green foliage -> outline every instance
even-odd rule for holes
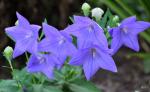
[[[55,70],[55,80],[58,81],[59,84],[63,84],[71,82],[77,79],[82,78],[82,71],[81,67],[75,66],[66,65],[60,70]]]
[[[148,0],[97,0],[101,3],[107,6],[113,11],[120,16],[121,19],[131,16],[132,16],[136,15],[139,20],[141,20],[150,21],[150,3],[149,3],[150,1]],[[139,55],[135,54],[139,57],[141,57],[144,59],[143,66],[144,64],[144,69],[145,73],[150,73],[150,58],[146,56],[150,53],[143,53],[141,54],[137,54]],[[143,32],[139,35],[147,42],[148,42],[149,45],[150,43],[150,30]],[[135,55],[134,53],[133,55]]]
[[[0,80],[0,92],[22,92],[19,88],[15,80]]]
[[[55,75],[54,79],[48,79],[47,77],[40,73],[31,74],[27,72],[25,68],[21,70],[14,69],[12,73],[13,78],[10,80],[0,80],[0,92],[100,92],[98,88],[95,87],[92,83],[87,81],[83,79],[82,72],[82,71],[81,67],[75,67],[65,64],[63,68],[60,70],[56,69],[54,75],[55,73]]]
[[[79,80],[75,80],[74,84],[70,84],[69,87],[73,92],[101,92],[99,89],[94,86],[95,85],[88,81]]]
[[[144,64],[144,69],[145,73],[150,73],[150,58],[145,58],[143,62]]]
[[[35,85],[31,85],[33,86],[31,87],[29,92],[64,92],[62,90],[54,86],[43,85],[39,84],[33,84]]]
[[[118,19],[116,19],[116,15],[113,15],[109,9],[107,9],[107,10],[103,17],[100,21],[99,24],[103,29],[109,44],[111,43],[111,37],[108,30],[110,30],[108,29],[114,27],[118,26],[119,21],[119,17]]]

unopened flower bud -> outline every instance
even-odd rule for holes
[[[18,25],[18,19],[15,23],[15,25]]]
[[[113,18],[113,22],[115,23],[119,22],[119,18],[116,14]]]
[[[91,7],[90,6],[88,3],[83,3],[82,8],[81,8],[85,16],[89,16]]]
[[[100,8],[96,8],[92,9],[92,17],[93,17],[97,20],[95,21],[99,21],[104,13],[104,11]]]
[[[3,53],[7,60],[11,60],[12,58],[13,51],[12,47],[8,46],[4,49],[4,52]]]

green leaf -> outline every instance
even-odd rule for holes
[[[69,83],[69,88],[74,92],[101,92],[100,89],[99,89],[92,83],[88,81],[81,80],[78,80],[74,81],[74,83],[70,84]]]
[[[44,34],[43,30],[40,35],[39,40],[41,40],[43,38]],[[44,19],[44,23],[46,23],[47,25],[48,22],[46,18]]]
[[[59,88],[54,86],[46,86],[38,84],[34,84],[36,85],[32,85],[32,88],[30,88],[30,92],[61,92],[63,91]]]
[[[53,80],[48,79],[46,76],[41,73],[35,73],[34,75],[33,73],[33,77],[37,80],[38,80],[38,83],[43,84],[45,82],[49,81],[49,82]]]
[[[143,61],[144,67],[144,72],[146,73],[150,73],[150,58],[145,58],[144,63]]]
[[[14,80],[0,80],[0,92],[22,92],[19,88],[16,81]]]
[[[146,4],[149,4],[149,0],[147,3],[147,0],[138,0],[140,7],[141,5],[147,15],[150,16],[149,5]]]
[[[55,76],[55,80],[57,80],[59,84],[62,84],[66,82],[70,82],[78,78],[82,78],[81,74],[82,76],[82,71],[81,67],[75,66],[71,66],[67,64],[65,64],[61,70],[55,70],[54,72]]]
[[[61,92],[63,91],[59,88],[51,86],[46,86],[45,88],[44,86],[43,92]]]
[[[21,82],[21,84],[26,85],[30,85],[32,82],[32,74],[28,73],[25,68],[21,70],[14,69],[13,73],[12,73],[14,81],[15,80],[17,80]]]
[[[129,16],[122,8],[118,7],[118,6],[115,2],[114,0],[99,0],[100,2],[106,5],[112,10],[118,14],[121,18],[125,18]]]
[[[129,53],[127,56],[127,58],[131,58],[135,56],[136,57],[143,58],[141,59],[148,58],[150,57],[150,53],[142,53],[138,52],[140,53]]]
[[[73,18],[69,16],[70,21],[73,23],[74,23],[74,19]]]
[[[149,44],[150,42],[150,34],[146,33],[147,32],[142,32],[141,34],[140,32],[140,36],[145,39]]]
[[[77,48],[77,37],[76,37],[72,35],[73,40],[72,41],[72,42]]]
[[[108,16],[109,18],[110,10],[108,8],[104,16],[100,21],[100,23],[99,23],[102,28],[104,29],[106,27]]]
[[[116,1],[128,14],[132,15],[136,15],[136,13],[133,9],[132,7],[131,7],[127,4],[125,4],[127,3],[120,0],[116,0]]]
[[[42,92],[43,90],[42,85],[34,85],[32,86],[33,88],[32,92]]]

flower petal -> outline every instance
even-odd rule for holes
[[[117,72],[117,69],[114,61],[112,57],[108,54],[104,52],[100,51],[98,51],[98,53],[96,57],[95,58],[95,62],[98,62],[99,66],[103,69],[105,69],[113,72]]]
[[[121,22],[121,25],[132,23],[136,22],[136,16],[133,16],[129,17],[125,19]]]
[[[54,57],[51,53],[50,55],[46,55],[46,57],[45,68],[42,69],[42,71],[48,78],[52,79],[53,77],[53,72],[55,65],[55,64],[59,62],[57,58],[55,58],[55,55]]]
[[[80,50],[75,53],[71,59],[69,63],[70,65],[79,66],[83,64],[85,60],[83,59],[87,57],[88,49],[82,49],[84,50]]]
[[[114,55],[119,49],[123,44],[121,43],[123,43],[122,40],[121,34],[120,30],[119,30],[115,28],[116,29],[112,29],[113,31],[112,35],[111,48],[113,50],[111,54]]]
[[[142,32],[150,27],[150,23],[148,22],[141,21],[137,21],[137,22],[131,24],[127,26],[128,30],[131,34],[136,35],[140,33],[141,32]]]
[[[41,52],[48,52],[49,50],[49,48],[50,44],[48,39],[45,38],[41,40],[38,45],[38,51]]]
[[[95,29],[89,29],[89,27],[85,27],[83,30],[79,30],[82,32],[80,34],[82,35],[76,39],[79,41],[77,41],[79,50],[80,49],[83,48],[89,48],[87,47],[91,46],[91,44],[101,45],[102,47],[107,48],[108,48],[108,45],[107,40],[101,28]],[[90,30],[92,31],[89,31]]]
[[[17,12],[16,13],[18,20],[18,25],[25,28],[29,28],[30,22],[29,24],[28,20],[21,15]]]
[[[54,67],[48,66],[44,66],[48,68],[44,68],[42,71],[49,79],[53,79],[53,73]]]
[[[77,37],[80,36],[80,31],[86,27],[87,27],[87,25],[83,25],[80,23],[75,23],[71,25],[70,25],[63,30],[64,31],[68,34],[69,34],[73,35]]]
[[[27,65],[27,68],[28,72],[34,73],[37,72],[41,72],[45,74],[48,78],[53,78],[53,70],[55,66],[54,62],[55,62],[56,58],[54,61],[54,58],[51,54],[49,55],[44,55],[40,54],[41,56],[40,55],[38,59],[38,55],[31,54],[33,55],[31,56]]]
[[[66,41],[65,43],[60,46],[60,48],[63,48],[59,50],[61,51],[60,52],[64,54],[65,55],[69,56],[73,56],[73,54],[77,52],[77,50],[75,46],[70,42]]]
[[[89,79],[97,72],[100,67],[99,65],[99,61],[95,61],[92,57],[93,56],[89,56],[85,57],[87,58],[83,65],[84,72],[87,80],[91,80]]]
[[[123,40],[124,45],[136,51],[139,51],[139,45],[137,36],[129,35],[124,35]]]
[[[45,23],[43,23],[42,26],[43,26],[43,30],[45,34],[45,36],[51,39],[55,38],[56,40],[56,37],[60,36],[60,34],[57,29]]]
[[[39,52],[38,51],[38,44],[37,40],[33,39],[30,39],[30,42],[28,48],[27,46],[27,51],[32,54],[35,53]]]
[[[64,31],[60,31],[60,33],[63,37],[67,39],[67,41],[72,42],[72,38],[67,32],[63,30]]]
[[[38,39],[38,34],[39,30],[41,27],[37,25],[32,24],[30,27],[33,33],[35,38]]]
[[[21,55],[26,51],[30,44],[30,43],[29,39],[23,39],[25,40],[17,41],[15,47],[13,54],[13,58],[15,58],[20,55]]]
[[[45,66],[41,63],[40,62],[36,55],[32,54],[29,59],[28,63],[27,64],[27,68],[28,72],[34,73],[37,72],[41,72],[43,68],[44,70]]]
[[[90,23],[91,21],[91,19],[87,17],[79,16],[75,16],[74,14],[74,22],[77,23],[84,23],[82,24],[86,23]]]
[[[9,37],[15,41],[21,40],[26,38],[26,36],[30,33],[32,32],[21,27],[15,26],[13,27],[9,27],[5,29],[6,33]]]
[[[94,33],[95,37],[100,44],[104,47],[108,48],[108,44],[107,39],[102,28],[96,23],[95,22],[94,29],[95,30]],[[99,44],[98,43],[98,45],[99,45]]]

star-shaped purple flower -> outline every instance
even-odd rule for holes
[[[116,53],[121,46],[124,45],[127,47],[128,47],[136,51],[139,51],[138,35],[138,34],[143,31],[150,27],[150,23],[148,22],[140,21],[136,21],[136,17],[134,16],[131,17],[127,18],[122,21],[119,27],[116,27],[109,30],[110,33],[112,37],[111,48],[112,50],[113,48],[113,50],[112,54]]]
[[[79,50],[70,61],[69,64],[77,66],[81,66],[82,64],[84,71],[85,75],[88,81],[95,73],[96,73],[99,68],[100,68],[112,71],[113,72],[117,72],[117,69],[114,61],[110,55],[109,56],[110,50],[108,49],[109,50],[104,50],[101,46],[101,49],[99,46],[93,45],[91,47]]]
[[[16,13],[18,20],[18,25],[11,27],[9,27],[5,29],[8,36],[16,42],[15,49],[14,48],[13,58],[17,57],[17,56],[21,55],[26,51],[30,52],[31,53],[36,53],[37,51],[37,47],[38,41],[37,43],[38,36],[38,32],[41,27],[37,25],[30,25],[30,23],[26,20],[28,19],[26,19],[18,13]]]
[[[35,54],[37,55],[33,54],[32,54],[27,64],[27,68],[28,72],[33,73],[41,72],[41,73],[45,74],[48,78],[52,79],[53,77],[53,71],[57,64],[59,64],[59,61],[56,57],[56,56],[50,53],[51,54]]]
[[[39,50],[43,52],[50,52],[54,53],[58,58],[59,56],[60,61],[62,61],[61,65],[60,66],[63,64],[67,57],[68,56],[72,56],[74,52],[75,53],[76,52],[76,48],[75,47],[72,43],[72,39],[70,35],[66,34],[64,31],[60,31],[60,32],[55,28],[45,23],[43,23],[43,30],[45,34],[46,37],[39,43]]]
[[[74,24],[68,26],[65,30],[65,32],[66,32],[73,35],[77,37],[78,48],[80,49],[82,48],[86,48],[92,45],[90,44],[94,44],[93,43],[105,48],[108,48],[108,45],[106,37],[105,37],[103,29],[94,21],[87,17],[78,16],[74,16]]]

